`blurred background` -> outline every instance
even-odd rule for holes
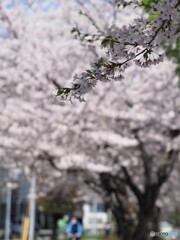
[[[156,239],[180,239],[180,154],[180,97],[178,85],[179,77],[179,44],[175,38],[173,46],[162,43],[162,50],[166,54],[164,62],[143,70],[134,65],[127,70],[123,81],[104,84],[100,83],[86,98],[86,102],[63,102],[55,95],[56,89],[62,86],[70,87],[74,74],[83,72],[99,56],[103,56],[105,50],[100,47],[101,39],[116,28],[132,23],[133,19],[142,16],[146,17],[150,11],[153,0],[142,0],[139,8],[116,8],[112,0],[0,0],[0,238],[5,240],[14,239],[30,240],[39,239],[66,239],[66,225],[74,215],[82,225],[83,231],[82,239],[123,240],[145,240],[152,239],[151,232],[172,233]]]

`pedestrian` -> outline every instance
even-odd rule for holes
[[[71,240],[80,240],[80,239],[82,235],[82,226],[80,222],[79,222],[75,216],[74,215],[71,219],[71,220],[67,225],[67,230],[66,228],[68,238]]]
[[[65,239],[66,229],[66,221],[63,217],[61,220],[60,218],[57,222],[58,232],[58,239],[60,239],[64,240]]]
[[[105,229],[104,233],[105,231],[105,236],[108,237],[109,236],[111,231],[111,227],[110,223],[107,223],[105,226],[105,227],[104,231]]]

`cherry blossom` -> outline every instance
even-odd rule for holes
[[[136,18],[132,23],[127,26],[118,27],[114,24],[104,33],[103,31],[104,38],[101,42],[101,46],[105,48],[106,52],[105,56],[98,59],[95,63],[91,64],[91,68],[79,75],[75,75],[71,88],[61,88],[57,91],[57,95],[60,96],[64,99],[70,99],[74,98],[84,102],[84,95],[91,91],[96,85],[98,81],[105,82],[110,82],[113,80],[122,80],[124,77],[124,71],[134,63],[142,68],[157,64],[163,60],[163,53],[161,47],[160,47],[163,42],[172,44],[179,37],[178,27],[179,13],[178,15],[179,0],[173,0],[169,1],[165,0],[164,1],[160,1],[156,4],[152,4],[152,11],[150,15],[157,11],[157,16],[152,20],[146,17]],[[115,5],[121,6],[121,5],[125,6],[132,5],[138,6],[138,1],[115,1]]]

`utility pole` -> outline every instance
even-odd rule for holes
[[[12,185],[11,183],[7,183],[7,187],[6,200],[6,211],[5,226],[5,240],[9,240],[10,238],[10,233],[11,217],[11,205],[12,189]]]
[[[12,189],[14,189],[18,187],[17,181],[19,174],[19,170],[14,168],[12,172],[11,169],[8,171],[7,178],[8,176],[7,180],[6,191],[7,189],[6,196],[6,207],[5,230],[5,240],[10,240],[11,226],[11,209],[12,193]]]
[[[33,174],[31,181],[30,193],[29,198],[29,215],[30,219],[29,226],[29,231],[28,240],[34,240],[35,238],[35,222],[36,206],[36,176]]]

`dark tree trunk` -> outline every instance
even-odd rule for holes
[[[140,212],[137,217],[135,226],[135,219],[133,222],[132,218],[127,218],[127,216],[126,215],[122,215],[122,211],[121,207],[116,206],[113,211],[113,213],[115,220],[117,229],[118,239],[119,240],[152,240],[152,237],[150,237],[150,231],[157,232],[159,231],[159,216],[160,212],[158,208],[151,209],[152,213],[147,216],[145,210],[141,209]],[[153,238],[153,240],[157,240],[161,239],[157,236]]]
[[[118,236],[118,240],[123,240],[132,239],[132,224],[131,224],[129,219],[127,219],[129,216],[125,214],[122,210],[121,206],[117,206],[113,208],[113,214],[115,219],[117,231]]]
[[[146,217],[144,213],[141,209],[138,217],[138,223],[136,228],[134,232],[134,240],[145,240],[149,239],[149,235],[150,231],[152,231],[149,227],[151,221],[148,217],[147,215]]]
[[[118,238],[120,240],[152,240],[152,239],[151,235],[150,237],[150,232],[158,232],[159,230],[159,223],[160,209],[155,206],[155,199],[148,194],[149,195],[144,195],[144,201],[139,205],[139,209],[138,213],[129,209],[131,209],[130,203],[127,202],[129,201],[124,201],[117,203],[112,206],[111,204],[111,207],[114,217],[116,223]],[[156,235],[153,239],[154,240],[159,240],[159,239]],[[136,216],[136,218],[133,217],[134,213]],[[148,197],[148,200],[145,198]]]
[[[141,206],[138,216],[138,223],[134,231],[134,235],[133,240],[152,240],[152,236],[150,236],[150,232],[158,232],[159,230],[159,218],[160,212],[158,208],[154,206],[153,208],[146,209],[146,207]],[[161,239],[157,236],[153,237],[153,240],[157,240]]]
[[[167,163],[160,167],[157,172],[157,181],[153,182],[150,174],[152,161],[147,155],[143,147],[140,141],[140,149],[142,152],[142,156],[144,167],[144,190],[141,190],[134,180],[132,176],[126,167],[122,166],[121,169],[125,177],[115,177],[110,174],[105,173],[101,174],[100,178],[102,187],[106,192],[108,197],[110,200],[110,205],[116,222],[118,237],[118,239],[123,240],[152,240],[152,236],[150,236],[150,232],[158,232],[159,228],[158,227],[160,211],[156,206],[156,202],[158,198],[159,192],[162,186],[168,179],[173,168],[173,164],[169,166]],[[137,201],[133,203],[138,205],[138,209],[133,212],[131,210],[131,204],[129,200],[128,189],[133,193]],[[161,238],[157,236],[154,236],[153,239],[158,240]],[[173,157],[175,159],[176,157],[176,153]],[[137,216],[133,216],[134,213]]]

